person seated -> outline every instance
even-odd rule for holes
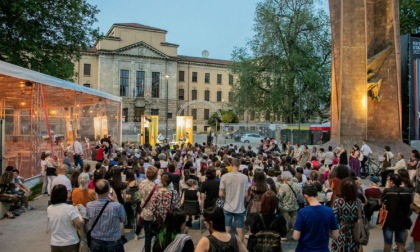
[[[185,132],[185,134],[180,140],[181,143],[183,144],[187,144],[189,139],[189,132]]]
[[[21,197],[17,194],[14,193],[13,174],[11,171],[7,171],[1,176],[0,183],[0,202],[10,203],[11,204],[9,210],[6,215],[7,218],[14,218],[15,215],[19,217],[19,212],[15,211],[16,210],[20,207]]]
[[[165,138],[161,133],[162,132],[158,132],[158,134],[156,144],[162,144],[164,142]]]
[[[379,211],[380,207],[379,201],[382,195],[382,192],[378,186],[379,186],[380,180],[378,177],[371,177],[370,180],[371,182],[370,187],[365,190],[365,195],[367,199],[367,203],[364,207],[365,216],[368,221],[370,221],[374,211]]]
[[[30,207],[28,204],[28,198],[30,194],[30,189],[22,183],[23,178],[19,176],[19,170],[15,169],[13,171],[13,181],[15,188],[15,194],[19,195],[21,198],[21,204],[27,212],[33,209],[31,205]]]
[[[186,215],[184,211],[179,209],[174,209],[168,213],[165,220],[163,229],[159,233],[156,238],[153,247],[153,252],[169,251],[190,252],[194,252],[194,245],[192,240],[190,236],[186,234],[185,229],[186,219]]]

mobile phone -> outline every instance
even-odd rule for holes
[[[113,190],[111,187],[109,191],[108,197],[111,198],[113,197]]]

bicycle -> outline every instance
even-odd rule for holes
[[[381,164],[380,160],[379,163],[375,163],[372,159],[368,157],[366,163],[365,161],[365,165],[361,167],[361,178],[364,179],[369,176],[380,176],[381,170]]]

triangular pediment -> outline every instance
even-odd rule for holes
[[[168,58],[168,56],[164,53],[142,41],[128,46],[123,47],[119,49],[115,50],[116,53],[134,56],[151,57],[156,58]]]

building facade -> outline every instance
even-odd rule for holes
[[[97,42],[95,46],[83,52],[80,61],[75,64],[77,75],[76,81],[82,85],[115,95],[123,97],[123,107],[122,116],[123,122],[139,122],[142,115],[159,115],[159,129],[164,132],[167,125],[169,130],[168,136],[175,131],[176,116],[182,106],[190,101],[199,100],[209,101],[219,109],[226,109],[234,79],[229,70],[230,61],[177,55],[178,45],[166,42],[167,31],[134,23],[125,23],[123,24],[114,24],[103,38]],[[194,131],[199,132],[207,131],[208,127],[207,119],[215,112],[214,107],[204,103],[198,103],[188,107],[182,111],[181,115],[190,115],[194,117]]]

